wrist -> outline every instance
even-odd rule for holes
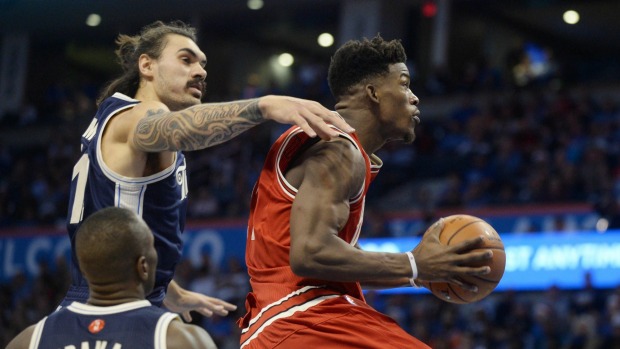
[[[259,122],[263,122],[269,119],[267,116],[268,114],[267,110],[269,102],[268,100],[270,96],[269,95],[265,96],[259,97],[254,100],[256,104],[256,120]]]
[[[416,263],[415,258],[412,253],[411,251],[407,251],[406,254],[408,258],[410,264],[411,270],[411,276],[409,277],[409,281],[412,287],[420,288],[418,287],[421,287],[417,285],[415,281],[418,276],[417,264]]]

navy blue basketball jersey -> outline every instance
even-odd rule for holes
[[[168,327],[171,321],[180,320],[179,316],[152,305],[145,300],[106,307],[101,307],[75,302],[55,312],[39,321],[34,329],[29,348],[34,349],[83,348],[94,348],[120,349],[131,348],[152,349],[166,348],[166,337]]]
[[[61,305],[65,306],[74,301],[86,302],[88,295],[88,286],[79,269],[75,252],[75,233],[84,219],[93,213],[103,208],[113,206],[131,209],[143,218],[153,232],[158,258],[155,286],[152,293],[146,298],[156,305],[161,305],[168,285],[173,276],[174,270],[181,256],[182,241],[181,236],[185,223],[188,190],[187,185],[185,157],[181,152],[177,152],[174,164],[160,172],[147,177],[130,178],[119,175],[107,167],[102,158],[101,145],[101,137],[107,123],[115,115],[134,106],[141,102],[117,93],[103,101],[90,125],[81,137],[81,156],[73,168],[67,225],[72,248],[72,259],[71,263],[72,285]]]

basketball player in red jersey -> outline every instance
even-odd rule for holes
[[[456,246],[447,247],[439,244],[438,235],[444,224],[440,221],[431,226],[418,246],[406,253],[383,253],[362,251],[357,245],[363,218],[365,194],[383,162],[373,154],[388,141],[399,140],[410,143],[415,139],[414,128],[419,122],[418,98],[411,91],[405,51],[398,40],[386,41],[379,36],[370,40],[350,41],[337,50],[331,61],[328,78],[331,90],[337,101],[336,110],[356,131],[350,134],[341,131],[338,139],[328,142],[309,138],[299,127],[291,127],[272,146],[253,194],[248,229],[246,259],[252,290],[246,300],[247,315],[238,321],[242,332],[240,348],[430,348],[400,328],[395,321],[372,308],[365,301],[360,285],[386,288],[415,284],[416,280],[436,281],[443,280],[474,290],[476,286],[463,284],[458,278],[462,275],[483,275],[489,272],[488,267],[464,267],[472,262],[491,258],[492,251],[472,252],[482,240],[473,239]]]

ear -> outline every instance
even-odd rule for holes
[[[370,100],[376,103],[379,103],[380,100],[378,90],[376,86],[371,84],[367,84],[365,87],[366,93]]]
[[[151,267],[148,262],[145,256],[140,256],[136,264],[136,267],[139,278],[143,281],[144,281],[148,280],[149,272]]]
[[[141,54],[138,61],[138,65],[141,75],[149,77],[153,75],[153,65],[154,61],[151,57],[146,54]]]

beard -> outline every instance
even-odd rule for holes
[[[183,89],[177,87],[168,80],[162,75],[160,73],[160,83],[156,87],[156,92],[161,102],[165,104],[169,109],[171,111],[178,111],[200,104],[205,95],[206,87],[206,82],[201,78],[195,78],[187,82]],[[201,98],[193,96],[188,90],[193,87],[201,90]]]

